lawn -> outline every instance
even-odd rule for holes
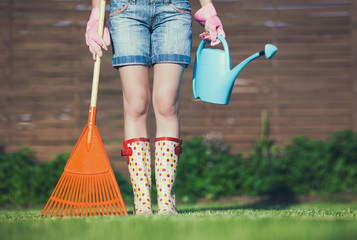
[[[281,239],[287,240],[294,239],[345,239],[357,239],[357,203],[318,203],[282,205],[276,204],[253,204],[249,205],[212,203],[201,205],[179,205],[180,214],[175,216],[157,216],[137,217],[132,215],[125,217],[114,217],[110,216],[81,218],[42,218],[40,209],[24,210],[0,210],[0,239],[49,239],[53,240],[60,239],[97,239],[174,240],[187,240],[192,239],[196,240],[225,239],[270,239],[274,240]]]

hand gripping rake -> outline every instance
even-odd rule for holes
[[[98,90],[100,67],[100,58],[97,54],[94,66],[91,101],[89,112],[88,122],[81,135],[64,169],[64,171],[45,207],[42,212],[42,216],[88,216],[111,215],[127,215],[127,211],[112,169],[106,153],[95,122],[96,116],[96,107]],[[105,8],[105,0],[101,0],[100,11],[100,19],[98,32],[102,37],[103,31]]]

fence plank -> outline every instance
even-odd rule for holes
[[[352,88],[353,94],[352,103],[352,107],[351,111],[352,115],[352,124],[351,128],[355,131],[357,131],[357,2],[353,0],[351,13],[352,15],[352,24],[351,22],[352,30],[352,61],[351,65],[352,75]]]

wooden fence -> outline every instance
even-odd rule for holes
[[[252,146],[252,142],[260,138],[261,128],[261,112],[266,109],[269,117],[270,135],[279,144],[288,144],[290,139],[298,135],[305,135],[315,138],[326,139],[333,131],[351,128],[357,131],[357,0],[245,0],[227,1],[222,0],[214,2],[224,26],[231,52],[233,67],[249,55],[262,49],[265,43],[274,43],[280,48],[273,60],[260,59],[247,66],[239,76],[235,84],[229,105],[223,106],[205,103],[192,99],[192,81],[193,63],[185,72],[180,95],[182,131],[182,137],[202,136],[222,138],[235,151],[247,152]],[[34,149],[40,161],[46,160],[61,152],[71,152],[86,123],[90,97],[93,62],[84,41],[85,25],[89,15],[90,1],[76,0],[0,0],[0,140],[9,152],[23,146],[29,146]],[[118,155],[123,137],[123,116],[121,88],[118,73],[111,66],[111,56],[110,51],[103,56],[98,105],[97,124],[110,159],[116,167],[125,168],[125,160]],[[192,63],[202,29],[197,23],[193,21],[193,40]],[[154,138],[155,130],[154,116],[151,109],[149,121],[150,137]],[[198,1],[191,1],[193,13],[199,8]]]

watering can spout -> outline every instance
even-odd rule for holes
[[[262,56],[264,53],[264,51],[262,51],[254,54],[244,60],[231,70],[226,73],[224,77],[225,79],[230,80],[232,85],[233,85],[235,80],[244,67],[249,63],[260,56]]]
[[[256,53],[247,58],[230,71],[229,75],[231,76],[235,76],[233,77],[236,78],[242,69],[249,63],[253,60],[263,55],[268,59],[272,58],[277,51],[277,47],[271,44],[266,44],[264,50]],[[234,78],[233,81],[235,80]]]
[[[268,59],[272,58],[277,51],[277,47],[271,44],[266,44],[264,50],[256,53],[252,55],[244,60],[239,64],[231,70],[225,74],[224,79],[230,81],[231,81],[232,87],[233,85],[235,80],[243,68],[249,63],[255,59],[263,55]]]

